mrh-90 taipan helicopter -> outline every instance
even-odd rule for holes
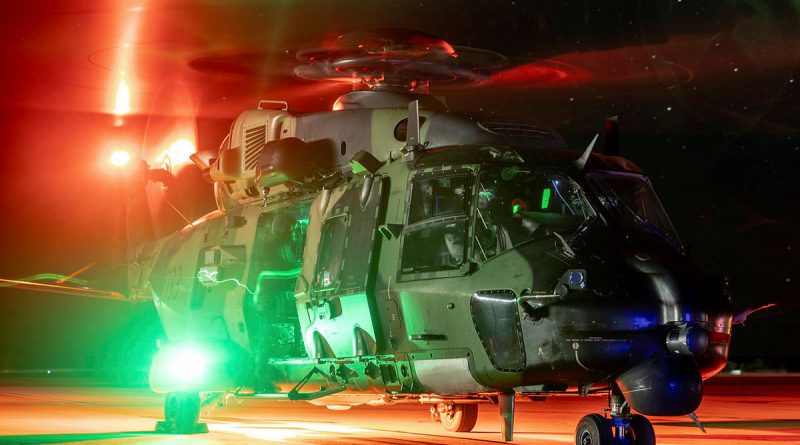
[[[693,416],[702,399],[703,380],[723,369],[726,362],[732,325],[731,298],[724,278],[707,276],[694,267],[648,179],[635,164],[613,153],[592,153],[596,138],[586,150],[571,151],[556,132],[526,124],[450,114],[441,100],[425,94],[430,84],[475,82],[500,59],[491,53],[454,47],[424,33],[385,32],[347,34],[328,47],[299,51],[297,74],[303,78],[354,82],[361,86],[337,99],[331,111],[294,115],[283,102],[267,101],[237,117],[214,160],[193,159],[214,187],[218,209],[167,238],[142,246],[135,254],[129,279],[134,298],[152,297],[166,332],[149,372],[152,390],[167,394],[161,430],[182,433],[203,431],[198,419],[201,405],[222,394],[282,397],[335,408],[400,403],[425,404],[447,431],[468,432],[475,426],[479,403],[492,402],[500,408],[502,440],[512,440],[515,401],[559,394],[609,393],[606,415],[590,414],[579,420],[576,444],[656,443],[648,415]],[[614,146],[614,121],[607,121],[607,147]]]

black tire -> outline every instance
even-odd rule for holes
[[[170,429],[178,434],[190,434],[195,432],[199,418],[200,404],[200,399],[198,393],[174,392],[168,394],[165,403],[164,411],[166,423],[171,427]]]
[[[633,445],[656,445],[656,436],[651,422],[645,417],[638,414],[633,414],[630,419],[630,426],[633,436]]]
[[[607,419],[598,414],[590,414],[583,417],[579,422],[576,429],[576,445],[611,445],[612,441],[611,425]]]
[[[443,426],[445,430],[453,432],[468,432],[472,430],[477,422],[478,412],[478,404],[454,404],[451,413],[442,412],[439,417],[441,425]]]

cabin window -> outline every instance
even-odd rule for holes
[[[459,269],[465,260],[465,251],[467,228],[467,210],[469,199],[470,177],[464,174],[445,176],[421,178],[413,181],[410,201],[408,222],[404,235],[402,266],[402,273],[426,272]]]
[[[348,218],[346,214],[342,214],[328,219],[324,222],[322,227],[317,268],[317,272],[315,276],[315,289],[333,289],[337,287],[340,281],[340,274],[343,264],[344,259],[342,255],[344,251],[345,246]]]

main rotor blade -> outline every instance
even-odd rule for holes
[[[0,287],[13,287],[19,289],[59,294],[72,295],[99,299],[119,301],[131,301],[122,294],[114,291],[108,291],[60,285],[56,284],[50,284],[27,281],[6,279],[0,278]]]

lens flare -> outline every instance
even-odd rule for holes
[[[126,115],[131,112],[131,93],[130,88],[127,82],[124,78],[121,78],[117,86],[115,100],[115,104],[113,109],[113,113],[118,116]]]

